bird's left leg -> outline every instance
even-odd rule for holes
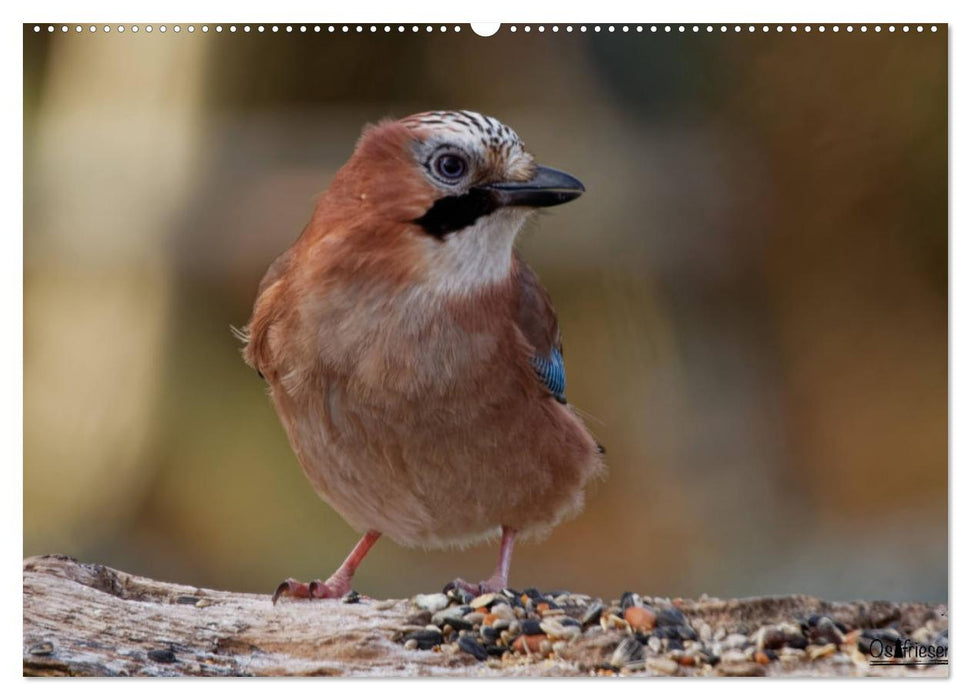
[[[291,578],[284,581],[277,588],[272,599],[274,604],[280,597],[309,598],[340,598],[350,591],[351,581],[359,565],[373,545],[382,534],[376,531],[367,531],[337,570],[325,581],[315,580],[309,583],[304,583]]]
[[[460,588],[474,595],[490,592],[499,592],[507,586],[512,554],[517,530],[503,525],[499,558],[493,576],[477,584],[472,584],[461,579],[457,579],[453,582],[455,587]]]

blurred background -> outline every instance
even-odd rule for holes
[[[258,376],[243,364],[229,325],[244,325],[266,266],[301,233],[315,199],[349,155],[364,123],[430,109],[473,109],[511,124],[541,162],[575,173],[588,187],[584,198],[535,218],[520,246],[552,294],[565,338],[568,394],[607,449],[610,476],[591,491],[584,514],[516,552],[510,584],[618,596],[623,590],[674,596],[808,593],[825,597],[947,600],[947,545],[947,27],[935,33],[722,33],[573,32],[505,27],[490,39],[456,31],[295,32],[123,33],[37,33],[25,26],[24,353],[24,555],[62,552],[136,573],[189,584],[270,593],[283,578],[328,576],[358,537],[306,484]],[[369,595],[402,597],[439,588],[457,574],[474,580],[492,571],[496,546],[456,551],[407,550],[380,542],[360,570],[354,586]]]

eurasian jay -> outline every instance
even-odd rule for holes
[[[283,581],[274,596],[331,598],[345,595],[360,561],[382,533],[404,546],[441,547],[471,543],[501,534],[501,552],[494,575],[476,586],[457,578],[456,585],[473,593],[505,588],[515,537],[543,535],[582,508],[586,483],[603,473],[602,450],[566,401],[561,337],[550,297],[513,245],[518,233],[534,208],[559,205],[579,197],[584,185],[568,174],[536,164],[515,132],[495,119],[471,111],[435,111],[366,127],[350,159],[336,174],[298,240],[271,265],[259,287],[252,317],[244,333],[246,361],[269,383],[271,397],[302,469],[318,494],[364,536],[343,563],[326,581]]]

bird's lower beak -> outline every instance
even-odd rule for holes
[[[492,190],[501,206],[548,207],[565,203],[577,198],[585,191],[583,184],[576,178],[564,172],[540,165],[531,179],[519,182],[502,182],[489,185],[488,189]]]

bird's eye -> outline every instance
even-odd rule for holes
[[[448,180],[457,180],[464,176],[468,168],[468,163],[463,157],[455,154],[442,154],[434,162],[434,169],[437,175]]]

